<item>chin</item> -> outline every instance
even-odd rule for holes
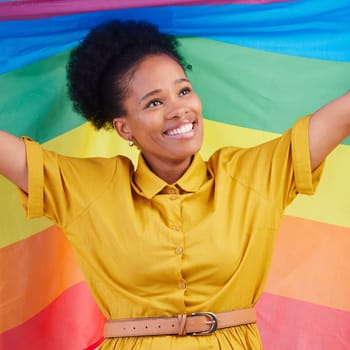
[[[200,146],[196,146],[198,147],[194,147],[190,149],[189,149],[186,156],[188,157],[192,157],[193,156],[199,152],[201,148]]]

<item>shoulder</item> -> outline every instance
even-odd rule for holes
[[[290,154],[291,142],[291,130],[287,130],[283,135],[278,135],[263,143],[250,146],[252,147],[224,147],[217,150],[208,160],[208,167],[213,170],[217,174],[227,172],[230,176],[237,177],[250,177],[254,171],[267,171],[271,164],[279,160],[280,161],[288,159],[288,155]]]
[[[119,155],[110,158],[96,157],[83,158],[66,156],[59,154],[55,154],[56,161],[53,165],[59,167],[61,173],[70,178],[71,181],[77,180],[78,181],[83,181],[88,185],[94,186],[98,182],[106,184],[117,179],[129,181],[134,169],[133,163],[129,158]]]
[[[74,178],[81,179],[97,179],[106,181],[109,178],[113,177],[116,173],[128,177],[129,173],[133,172],[134,167],[132,161],[128,158],[122,155],[118,155],[109,158],[105,157],[78,157],[63,154],[47,149],[38,143],[27,138],[25,139],[28,167],[38,170],[43,169],[46,174],[51,176],[56,175],[62,176],[67,179],[74,180]]]

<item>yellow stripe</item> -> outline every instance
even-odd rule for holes
[[[1,196],[0,203],[0,221],[1,225],[0,234],[0,248],[4,247],[20,240],[28,237],[47,228],[52,225],[46,218],[29,220],[25,218],[24,212],[21,206],[17,190],[14,185],[13,185],[4,178],[0,176],[0,192]]]
[[[331,154],[327,159],[322,179],[315,195],[311,196],[301,195],[286,209],[285,214],[330,224],[346,227],[350,227],[350,188],[349,184],[350,174],[350,146],[346,145],[339,145]],[[247,147],[267,141],[279,135],[277,134],[249,129],[211,121],[206,121],[205,140],[202,150],[203,155],[207,157],[216,149],[222,146],[226,146],[233,145],[241,147]]]
[[[350,146],[340,145],[328,159],[321,183],[316,194],[312,196],[301,196],[286,210],[286,214],[345,227],[350,227],[350,206],[349,202],[350,194],[350,186],[347,185],[350,178],[350,168],[349,164],[350,154]],[[118,153],[128,156],[136,163],[138,153],[135,148],[129,148],[126,142],[119,137],[114,131],[95,131],[89,124],[85,124],[43,144],[46,148],[54,150],[63,154],[85,157],[90,156],[111,156]],[[0,247],[10,244],[47,228],[50,224],[46,219],[34,220],[26,220],[18,200],[15,188],[4,179],[0,179],[0,191],[2,200],[0,202],[0,221],[5,232],[0,235]],[[221,146],[234,145],[242,147],[246,147],[258,144],[277,136],[277,134],[239,127],[217,122],[205,120],[205,138],[201,154],[206,158],[215,150]]]

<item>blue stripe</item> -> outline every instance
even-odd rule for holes
[[[296,1],[258,5],[226,5],[204,6],[174,6],[105,11],[54,17],[45,19],[33,20],[7,21],[0,22],[0,74],[9,71],[66,50],[76,45],[79,40],[93,27],[101,22],[115,18],[126,19],[138,19],[151,20],[159,26],[161,30],[180,36],[192,36],[203,37],[252,48],[290,55],[337,61],[350,61],[350,0],[317,0],[296,0]]]

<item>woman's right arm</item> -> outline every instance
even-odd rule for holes
[[[4,176],[20,188],[27,193],[28,189],[28,173],[26,159],[26,154],[25,145],[22,139],[8,133],[0,130],[0,174]]]

